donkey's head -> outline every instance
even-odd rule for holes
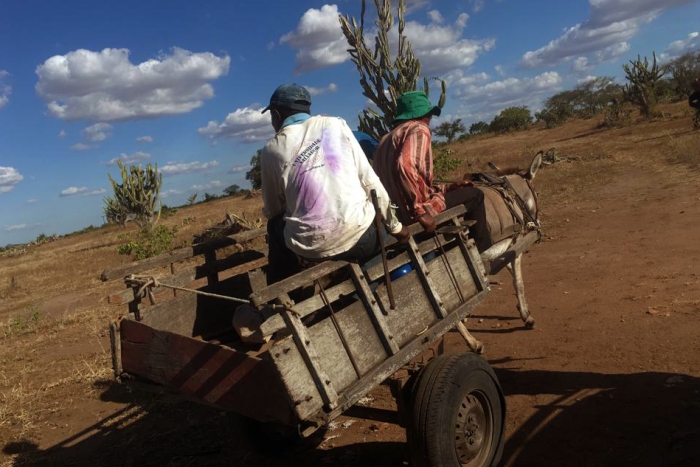
[[[520,207],[524,212],[526,222],[533,223],[536,228],[540,226],[537,194],[531,183],[541,165],[542,161],[543,152],[539,151],[534,157],[527,171],[517,170],[502,171],[492,165],[493,168],[497,169],[497,174],[503,176],[514,193],[517,197],[516,201]]]

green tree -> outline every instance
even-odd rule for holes
[[[341,28],[349,46],[348,52],[360,75],[360,82],[364,95],[376,106],[377,110],[370,108],[364,109],[359,117],[359,129],[379,141],[384,134],[388,133],[390,123],[396,115],[396,99],[405,92],[416,90],[420,72],[420,62],[414,55],[411,45],[404,33],[406,4],[405,0],[399,0],[397,9],[398,25],[396,31],[398,35],[397,53],[395,58],[392,57],[389,39],[389,33],[395,23],[390,0],[374,0],[378,17],[374,24],[377,30],[373,48],[367,45],[365,33],[365,21],[366,1],[362,0],[360,23],[348,16],[339,16]],[[438,104],[441,108],[444,104],[446,95],[446,83],[441,79],[441,93]],[[423,91],[429,95],[428,78],[423,78]]]
[[[529,109],[525,106],[519,107],[510,107],[505,109],[498,114],[489,125],[489,130],[498,133],[505,133],[513,131],[519,131],[527,129],[532,122],[532,116]]]
[[[238,194],[241,193],[241,189],[239,185],[235,184],[232,185],[224,189],[223,191],[226,196],[233,196]]]
[[[451,122],[444,122],[439,125],[433,130],[433,134],[437,136],[445,137],[447,139],[447,143],[451,143],[458,135],[465,132],[465,127],[462,123],[461,119],[457,119]]]
[[[479,121],[474,123],[469,127],[469,133],[473,135],[480,135],[485,133],[489,131],[489,124],[483,121]]]
[[[141,166],[132,165],[127,168],[122,162],[118,160],[118,165],[123,183],[118,183],[108,173],[108,178],[112,186],[114,195],[104,199],[105,206],[104,210],[107,221],[125,225],[128,221],[133,220],[141,227],[149,227],[156,223],[159,216],[155,215],[161,211],[156,208],[162,183],[162,174],[158,173],[157,165],[148,164],[144,170]]]
[[[192,194],[187,198],[187,204],[191,206],[192,205],[194,205],[198,196],[198,193],[196,192]]]
[[[640,56],[634,61],[630,60],[630,63],[622,66],[629,84],[624,85],[624,96],[627,101],[638,107],[642,115],[646,118],[650,118],[656,114],[657,97],[656,90],[659,81],[664,75],[666,70],[658,65],[654,51],[651,65],[646,57],[642,60]]]
[[[259,190],[262,184],[261,177],[261,159],[262,149],[259,149],[254,156],[251,157],[250,163],[251,169],[247,172],[245,176],[246,180],[250,181],[251,185],[254,190]]]

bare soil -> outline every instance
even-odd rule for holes
[[[597,130],[595,120],[575,121],[553,130],[536,129],[511,135],[476,139],[453,145],[454,152],[477,169],[490,159],[500,164],[527,164],[535,149],[555,147],[562,161],[543,168],[534,182],[539,192],[545,239],[528,253],[523,262],[527,296],[537,328],[526,331],[519,318],[507,271],[494,278],[493,291],[468,322],[470,329],[486,345],[485,356],[495,369],[507,398],[507,436],[502,466],[700,466],[700,241],[700,135],[688,130],[693,126],[683,106],[669,106],[671,118],[610,130]],[[124,311],[107,305],[103,298],[119,284],[101,284],[95,279],[101,270],[129,260],[109,253],[90,258],[77,256],[77,241],[89,246],[114,243],[117,233],[99,231],[41,246],[22,258],[0,258],[0,313],[4,332],[0,333],[0,465],[163,466],[406,465],[405,433],[393,422],[394,403],[386,387],[379,387],[364,401],[311,440],[292,446],[258,437],[250,424],[242,418],[168,396],[131,392],[112,380],[107,322]],[[181,211],[173,222],[181,222],[186,216],[221,220],[227,211],[257,213],[250,201],[221,200]],[[21,288],[46,268],[60,270],[79,257],[76,274],[57,274],[43,296],[38,287]],[[458,333],[446,335],[447,351],[458,352],[466,350]]]

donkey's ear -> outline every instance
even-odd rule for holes
[[[540,167],[542,162],[543,151],[540,151],[535,155],[525,176],[525,178],[531,180],[535,178],[536,173]]]

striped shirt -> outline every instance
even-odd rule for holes
[[[433,185],[433,165],[430,128],[426,123],[418,120],[410,120],[400,124],[389,133],[383,137],[376,151],[373,166],[391,199],[398,207],[399,218],[403,223],[415,222],[417,218],[426,213],[434,216],[446,209],[443,185]]]

